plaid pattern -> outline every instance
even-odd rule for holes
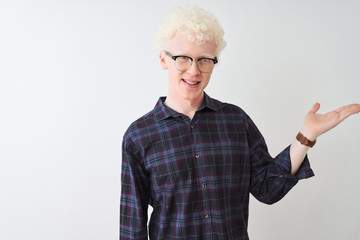
[[[172,239],[183,240],[202,239],[223,240],[238,239],[247,239],[249,192],[261,202],[272,204],[279,200],[301,179],[313,176],[307,157],[295,176],[290,175],[291,164],[288,147],[273,159],[269,154],[264,139],[250,118],[239,107],[217,101],[205,94],[204,102],[192,120],[185,116],[176,112],[164,105],[165,98],[160,98],[153,110],[133,123],[124,135],[122,153],[122,182],[120,212],[120,239],[149,239]],[[154,208],[149,224],[149,233],[147,227],[147,213],[149,204]]]

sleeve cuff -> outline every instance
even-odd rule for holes
[[[278,159],[281,159],[280,164],[285,176],[289,177],[291,176],[296,177],[297,180],[306,179],[311,177],[314,176],[313,170],[311,168],[310,163],[308,157],[308,155],[306,155],[303,161],[295,175],[291,175],[291,167],[290,148],[290,144],[285,150],[278,155],[283,155]]]

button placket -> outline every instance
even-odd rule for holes
[[[202,148],[201,139],[199,131],[200,129],[195,125],[190,123],[189,127],[190,133],[192,136],[193,141],[194,145],[193,152],[194,150],[194,160],[196,160],[196,165],[198,169],[199,179],[199,194],[202,195],[202,200],[203,198],[202,205],[203,210],[202,214],[202,218],[206,223],[207,227],[206,228],[210,231],[212,231],[211,219],[210,215],[211,211],[211,205],[210,201],[211,197],[209,191],[207,191],[206,182],[207,182],[206,165],[206,161],[204,158],[204,153],[202,152]]]

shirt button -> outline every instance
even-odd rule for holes
[[[201,156],[198,154],[196,154],[195,157],[197,159]]]
[[[201,184],[201,186],[200,184],[201,188],[205,188],[205,184]]]
[[[206,219],[210,216],[207,214],[205,214],[204,217]]]
[[[190,125],[190,128],[193,129],[194,127],[194,125]]]
[[[280,175],[279,178],[283,178],[283,175]]]

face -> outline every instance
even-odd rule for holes
[[[184,100],[195,101],[202,101],[204,88],[208,85],[212,73],[206,73],[200,72],[195,60],[189,69],[184,71],[180,71],[176,68],[174,60],[168,56],[162,51],[160,54],[160,60],[162,67],[168,71],[168,97],[178,101]],[[201,45],[197,45],[188,41],[186,37],[178,34],[177,34],[169,40],[164,50],[168,51],[171,55],[175,56],[179,55],[188,56],[194,59],[203,58],[216,58],[216,44],[213,42],[207,42]]]

